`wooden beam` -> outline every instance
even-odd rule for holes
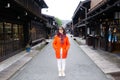
[[[116,2],[112,5],[111,6],[107,6],[106,8],[95,14],[93,16],[87,17],[87,21],[88,20],[104,12],[113,7],[117,4],[120,3],[120,0]]]

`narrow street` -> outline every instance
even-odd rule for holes
[[[120,0],[63,0],[65,1],[59,0],[0,0],[0,80],[120,80]],[[62,43],[69,43],[67,38],[65,39],[65,33],[67,33],[70,40],[70,47],[66,61],[66,68],[65,72],[66,76],[64,78],[64,69],[60,70],[61,74],[58,75],[58,70],[59,65],[57,62],[56,56],[52,44],[53,37],[57,34],[58,36],[58,40]],[[68,47],[65,48],[62,44],[63,49],[58,49],[59,51],[63,51],[65,58]],[[61,43],[60,46],[54,49],[61,48]],[[63,67],[64,65],[64,59],[63,61]],[[64,38],[65,40],[66,42],[64,42]],[[58,76],[62,75],[62,77]]]
[[[57,62],[55,56],[54,51],[52,47],[52,42],[51,42],[44,48],[27,64],[17,72],[16,73],[13,77],[10,77],[12,78],[8,80],[109,80],[105,75],[96,65],[80,48],[77,43],[73,40],[71,39],[73,38],[69,37],[70,39],[71,46],[69,51],[67,60],[66,61],[66,76],[64,77],[58,77],[57,64]]]

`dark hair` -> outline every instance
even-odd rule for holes
[[[61,26],[59,27],[58,27],[57,31],[57,35],[59,35],[60,34],[59,29],[60,28],[64,29],[63,30],[63,35],[66,35],[66,33],[65,29]]]
[[[65,29],[61,26],[58,28],[57,35],[58,36],[60,37],[61,44],[65,43],[64,42],[64,38],[66,37],[66,33]],[[63,33],[62,35],[59,31],[60,27],[63,31]]]

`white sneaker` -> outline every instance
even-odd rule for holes
[[[62,76],[62,72],[60,71],[59,70],[58,76]]]
[[[63,70],[62,72],[62,76],[65,76],[65,72]]]

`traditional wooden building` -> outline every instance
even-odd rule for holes
[[[47,36],[46,38],[52,38],[55,34],[56,31],[58,27],[58,23],[56,21],[55,17],[53,16],[48,15],[44,14],[41,15],[47,20],[46,24],[46,28]]]
[[[74,13],[73,18],[74,34],[76,36],[86,35],[86,42],[89,46],[93,46],[93,48],[97,49],[101,49],[107,51],[113,52],[115,53],[120,52],[120,0],[90,0],[90,4],[88,2],[88,6],[90,5],[90,7],[87,7],[83,4],[88,1],[86,0],[82,2],[78,5],[78,6],[75,12]],[[81,8],[85,9],[83,10],[85,11],[86,9],[86,12],[84,12],[83,13]],[[86,13],[88,14],[86,15],[85,13]],[[79,27],[81,28],[78,28]]]
[[[85,39],[86,35],[86,28],[87,24],[86,26],[87,22],[86,24],[85,20],[87,17],[87,13],[90,7],[90,0],[87,0],[83,1],[81,3],[81,0],[75,11],[72,18],[73,26],[73,31],[74,29],[73,33],[74,31],[74,36],[84,37]]]
[[[66,32],[72,34],[73,33],[72,26],[73,28],[72,23],[72,21],[71,21],[67,23],[65,28]]]
[[[47,7],[46,3],[42,0],[0,0],[0,61],[5,59],[13,55],[14,55],[20,51],[24,49],[27,44],[35,44],[41,41],[41,39],[46,37],[46,35],[45,28],[44,28],[46,23],[46,19],[44,19],[41,15],[41,9],[43,8],[47,8]]]
[[[87,25],[89,29],[88,33],[89,32],[87,40],[88,44],[88,45],[92,45],[94,48],[98,48],[104,50],[114,52],[120,52],[120,0],[91,0],[91,7],[88,13],[87,14],[87,20],[85,20],[89,23]]]

